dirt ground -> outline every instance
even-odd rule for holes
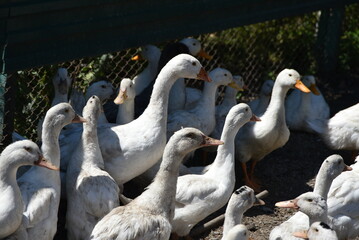
[[[314,134],[301,132],[291,132],[290,139],[284,147],[273,152],[267,156],[257,165],[255,173],[263,185],[263,189],[268,190],[269,193],[267,197],[263,199],[267,204],[264,206],[257,206],[252,208],[245,213],[244,219],[244,223],[250,231],[250,236],[255,240],[261,240],[268,239],[271,230],[294,214],[294,210],[275,208],[274,204],[279,201],[286,200],[294,198],[302,193],[312,190],[313,180],[323,160],[330,155],[336,153],[340,154],[344,159],[347,164],[351,164],[351,152],[347,151],[335,151],[328,148],[321,139],[320,137]],[[319,86],[327,101],[331,108],[331,115],[333,115],[342,109],[349,107],[359,102],[359,78],[345,83],[335,88]],[[222,224],[214,227],[212,229],[193,239],[210,240],[221,239],[222,235]],[[59,229],[55,239],[66,239],[66,232],[64,228],[64,214],[66,207],[66,202],[62,201],[60,206],[59,225]],[[206,222],[225,212],[225,207],[203,221]]]

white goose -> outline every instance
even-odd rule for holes
[[[247,103],[250,106],[252,110],[253,108],[253,113],[259,116],[262,116],[266,110],[269,104],[273,87],[274,85],[274,81],[270,79],[269,79],[265,81],[264,81],[261,87],[259,95],[259,98],[253,100]]]
[[[359,150],[359,103],[358,103],[350,107],[340,111],[328,120],[313,120],[307,121],[311,128],[321,136],[324,141],[330,148],[335,149],[355,150]]]
[[[302,232],[298,232],[294,233],[294,236],[298,238],[306,239],[311,240],[338,240],[338,238],[336,232],[329,227],[326,223],[322,222],[314,222],[310,227],[308,231]]]
[[[161,50],[157,47],[153,45],[147,45],[143,47],[141,47],[141,49],[140,54],[132,58],[132,60],[135,60],[144,59],[148,61],[148,64],[143,71],[133,78],[133,82],[135,87],[136,96],[137,95],[141,94],[144,89],[155,79],[158,73],[158,62],[160,58],[161,54]]]
[[[60,199],[60,191],[61,185],[59,172],[41,168],[33,167],[19,178],[18,181],[25,206],[24,215],[25,221],[23,221],[24,227],[27,231],[29,239],[53,239],[57,228],[57,218]],[[42,137],[42,144],[41,149],[44,156],[50,163],[57,167],[60,167],[60,151],[58,139],[62,128],[67,124],[75,122],[85,121],[76,114],[69,103],[61,103],[54,106],[47,111],[43,124]]]
[[[0,210],[0,240],[14,233],[19,228],[22,221],[24,208],[20,190],[16,180],[16,174],[17,170],[20,166],[31,165],[35,165],[50,168],[48,169],[59,170],[50,164],[42,155],[38,146],[33,142],[29,140],[21,140],[7,146],[1,154],[0,159],[0,203],[1,201]]]
[[[153,88],[152,95],[148,106],[141,116],[127,124],[123,125],[105,124],[98,126],[98,135],[101,152],[105,163],[105,168],[116,181],[119,185],[128,181],[142,173],[155,164],[161,157],[166,144],[167,114],[168,97],[171,85],[180,77],[196,78],[209,81],[208,75],[202,67],[198,60],[187,54],[182,54],[173,58],[162,70],[158,76]],[[72,133],[79,138],[81,131]]]
[[[234,157],[234,139],[238,130],[246,123],[255,118],[247,104],[241,103],[231,109],[227,116],[221,138],[225,145],[218,146],[217,155],[209,170],[205,174],[201,175],[191,174],[180,176],[177,183],[176,202],[175,216],[172,224],[174,232],[181,236],[187,235],[194,226],[196,224],[212,213],[216,211],[225,205],[232,194],[235,184]]]
[[[249,235],[248,236],[248,231],[242,231],[243,227],[239,228],[236,226],[241,225],[245,227],[242,223],[243,213],[253,206],[258,205],[264,205],[264,202],[256,197],[254,193],[253,189],[246,186],[242,186],[242,187],[233,192],[230,199],[229,199],[227,207],[225,213],[225,218],[223,228],[223,233],[222,240],[243,239],[248,239]],[[232,238],[236,234],[243,235],[242,238]]]
[[[136,94],[135,86],[134,85],[132,80],[128,78],[125,78],[121,81],[118,95],[114,101],[114,103],[118,105],[118,111],[116,119],[116,124],[122,125],[130,122],[135,119],[134,118],[134,101]]]
[[[286,98],[285,106],[286,112],[286,121],[289,129],[301,131],[314,132],[307,123],[307,119],[328,119],[330,112],[329,107],[320,91],[319,90],[316,85],[314,76],[309,76],[304,76],[302,79],[303,83],[311,90],[311,93],[303,93],[298,90],[293,90],[291,94]]]
[[[209,75],[213,82],[205,83],[202,96],[195,107],[190,110],[178,110],[173,112],[169,114],[167,124],[167,139],[176,131],[184,127],[193,127],[203,131],[206,135],[210,135],[214,128],[216,123],[215,116],[215,108],[216,94],[217,88],[221,85],[227,85],[233,83],[233,79],[232,75],[228,70],[221,68],[216,68],[210,72]]]
[[[306,92],[311,92],[300,80],[300,76],[298,72],[292,69],[285,69],[278,74],[273,89],[270,102],[266,111],[261,117],[262,121],[248,124],[241,129],[237,136],[235,141],[236,145],[236,160],[241,164],[245,182],[246,185],[252,187],[255,191],[259,191],[260,186],[253,179],[254,168],[257,162],[264,158],[268,154],[274,150],[283,146],[288,141],[290,133],[285,121],[284,99],[289,89],[294,87]],[[252,163],[249,174],[247,172],[246,163],[252,159]]]
[[[358,207],[359,201],[358,197],[359,191],[359,163],[357,162],[351,166],[353,171],[344,172],[334,179],[329,191],[328,196],[327,205],[328,203],[328,212],[329,216],[333,218],[333,227],[337,232],[339,239],[349,239],[356,238],[359,234],[359,211]],[[359,160],[357,156],[357,161]]]
[[[202,146],[223,144],[223,142],[208,137],[198,130],[191,128],[184,128],[173,135],[168,142],[164,151],[160,168],[154,180],[142,194],[126,205],[115,208],[101,220],[97,224],[93,230],[90,239],[105,240],[109,239],[120,240],[134,239],[149,240],[157,239],[160,240],[165,240],[169,239],[171,231],[171,223],[174,212],[174,204],[179,165],[186,154]]]
[[[93,229],[97,222],[114,208],[119,205],[119,187],[112,177],[108,173],[104,171],[104,164],[98,142],[97,135],[97,118],[99,117],[101,109],[101,102],[97,96],[91,96],[83,110],[83,117],[88,121],[84,123],[81,141],[78,145],[68,166],[66,175],[67,205],[66,223],[67,229],[68,239],[88,239]]]
[[[351,168],[344,164],[343,158],[339,155],[335,154],[326,158],[323,162],[320,168],[316,177],[314,188],[313,192],[320,195],[323,199],[327,199],[328,192],[331,185],[334,179],[340,174],[344,171],[352,170]],[[276,227],[271,231],[269,239],[272,240],[289,239],[287,238],[296,239],[291,235],[295,232],[305,230],[309,228],[309,221],[308,216],[303,213],[298,212],[283,223]]]

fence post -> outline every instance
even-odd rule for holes
[[[316,46],[318,69],[318,74],[323,80],[332,84],[336,77],[337,66],[338,62],[339,50],[339,45],[341,33],[341,29],[344,12],[344,6],[345,5],[341,4],[334,8],[322,9],[319,22],[319,27],[317,39]]]

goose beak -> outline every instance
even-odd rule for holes
[[[205,70],[204,70],[203,66],[200,71],[197,75],[197,78],[205,81],[210,82],[212,81]]]
[[[311,92],[310,89],[307,88],[300,79],[297,79],[296,84],[295,83],[294,87],[301,91],[306,93],[310,93]]]
[[[199,53],[198,52],[198,56],[202,57],[206,59],[210,60],[214,57],[211,56],[202,49],[201,49]]]
[[[132,57],[131,60],[137,61],[141,59],[142,59],[140,55],[136,55]]]
[[[311,86],[309,88],[313,94],[318,95],[320,95],[320,93],[315,84],[311,84]]]
[[[237,90],[238,91],[244,91],[244,88],[243,88],[237,84],[233,81],[232,82],[228,84],[228,86],[233,88]]]
[[[118,105],[124,103],[127,98],[128,98],[127,92],[126,88],[125,90],[120,89],[119,93],[115,100],[114,99],[114,103]]]
[[[38,160],[34,162],[35,165],[47,168],[53,170],[59,171],[59,168],[53,165],[49,162],[42,156],[40,156]]]
[[[86,119],[85,119],[82,117],[76,114],[76,115],[72,121],[72,123],[80,123],[87,122]]]
[[[297,204],[297,200],[295,199],[293,200],[278,202],[274,205],[277,207],[284,208],[290,208],[297,209],[299,208]]]
[[[345,165],[343,171],[349,171],[353,170],[352,167]]]
[[[203,141],[201,146],[212,146],[223,145],[224,143],[223,141],[219,140],[203,135]]]
[[[255,199],[254,206],[265,205],[265,202],[262,200],[256,197]]]
[[[251,116],[250,121],[261,121],[261,119],[257,116],[254,114],[252,114],[252,118]]]
[[[309,239],[307,232],[308,231],[305,231],[301,232],[294,232],[292,235],[295,237],[305,239]]]

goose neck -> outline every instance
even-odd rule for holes
[[[331,184],[333,180],[324,172],[320,170],[316,178],[313,192],[318,194],[324,198],[325,199],[327,199],[327,197]]]
[[[59,138],[60,130],[57,129],[52,127],[48,127],[48,125],[44,121],[42,136],[42,144],[41,149],[43,154],[46,159],[54,165],[58,167],[59,167],[60,163],[60,155]]]
[[[226,211],[225,216],[225,220],[223,226],[223,238],[221,239],[225,239],[225,237],[229,230],[235,226],[242,223],[242,219],[243,217],[244,211],[242,207],[236,207],[237,209],[237,211]]]
[[[122,104],[118,105],[118,111],[116,119],[116,123],[122,125],[131,122],[133,119],[134,121],[134,109],[135,105],[134,104],[134,100],[131,99],[126,101]]]
[[[276,82],[273,88],[270,101],[267,109],[263,116],[263,118],[269,118],[276,121],[280,119],[281,121],[285,123],[285,119],[284,100],[286,95],[289,89],[288,87],[282,86],[281,86],[279,82]]]

